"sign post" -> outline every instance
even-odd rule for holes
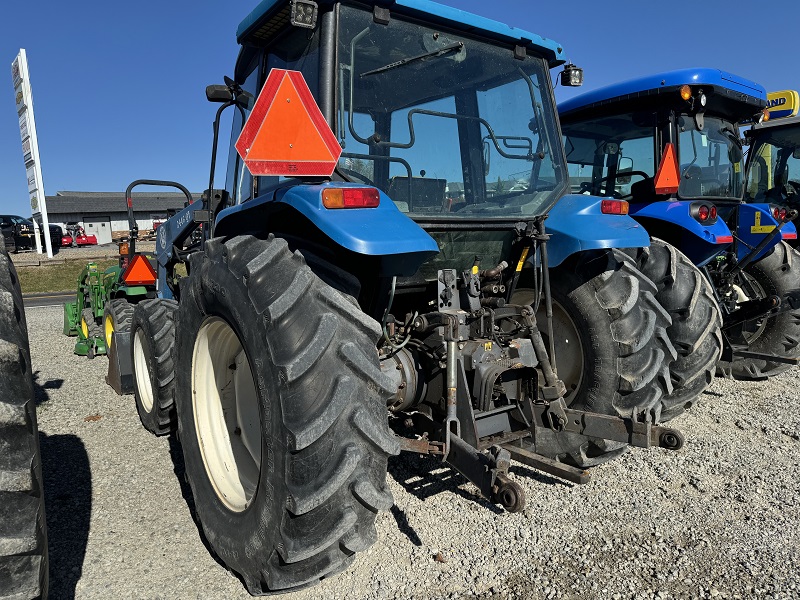
[[[31,210],[32,214],[40,211],[42,219],[42,234],[44,238],[47,256],[52,259],[52,248],[49,230],[49,222],[46,207],[45,196],[34,116],[32,94],[29,73],[25,49],[21,49],[17,57],[12,63],[12,78],[14,87],[23,153],[26,170]],[[41,255],[42,249],[38,227],[34,226],[37,250]]]

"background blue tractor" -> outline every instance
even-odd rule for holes
[[[680,449],[682,434],[660,425],[671,389],[669,366],[677,356],[667,332],[672,318],[655,299],[657,288],[620,249],[648,246],[647,232],[627,215],[625,201],[569,194],[567,171],[549,71],[564,63],[562,48],[553,41],[426,0],[360,3],[265,0],[242,23],[237,33],[241,49],[232,80],[207,88],[207,99],[218,103],[209,190],[157,230],[158,299],[136,305],[131,330],[113,334],[130,337],[136,400],[142,423],[156,435],[178,430],[198,519],[211,547],[253,594],[297,589],[340,571],[375,541],[375,515],[394,503],[385,483],[388,458],[402,450],[437,456],[474,483],[483,496],[513,512],[525,506],[522,488],[507,476],[511,458],[579,484],[589,480],[584,468],[620,453],[629,445]],[[234,118],[225,190],[215,190],[213,180],[220,114],[231,106]],[[265,115],[303,103],[308,118],[265,125]],[[326,138],[338,149],[327,174],[310,174],[327,147]],[[257,155],[271,166],[256,177],[242,161]],[[580,80],[580,71],[569,64],[561,75],[564,83]],[[252,100],[262,89],[273,98],[267,109]],[[559,302],[551,292],[551,272],[558,275]]]
[[[746,201],[754,203],[770,202],[781,206],[784,210],[800,211],[800,117],[797,113],[800,108],[800,95],[794,90],[769,93],[769,119],[755,124],[745,132],[747,142],[751,149],[748,155],[748,179],[746,189]],[[798,241],[796,237],[786,241],[796,249]],[[797,226],[799,217],[795,216],[793,223]]]
[[[678,379],[710,377],[715,367],[724,374],[740,378],[762,378],[777,374],[798,363],[800,356],[800,307],[796,295],[800,282],[800,263],[786,240],[796,240],[797,233],[786,210],[767,204],[744,204],[745,172],[739,122],[762,118],[767,96],[761,85],[715,69],[690,69],[662,73],[602,88],[562,103],[559,108],[572,183],[576,190],[630,200],[630,215],[646,228],[654,240],[649,250],[631,252],[641,270],[660,286],[659,298],[672,314],[674,323],[684,327],[684,335],[673,338],[681,355],[672,372]],[[716,299],[722,311],[722,338],[692,322],[695,315],[708,313]],[[689,260],[704,273],[703,279],[689,266]],[[708,282],[713,288],[713,295],[706,290]]]

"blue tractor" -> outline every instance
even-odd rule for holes
[[[741,379],[761,379],[779,373],[800,362],[800,303],[796,294],[800,283],[800,261],[786,240],[795,240],[798,232],[790,222],[795,213],[770,204],[745,203],[745,169],[739,123],[763,119],[766,96],[763,86],[723,71],[701,68],[662,73],[604,87],[561,103],[559,110],[573,190],[630,201],[630,215],[646,228],[652,239],[650,248],[630,252],[640,269],[659,286],[659,299],[673,316],[673,327],[683,327],[683,334],[672,336],[680,356],[672,372],[680,380],[709,378],[715,372]],[[698,314],[710,311],[716,302],[722,311],[722,336],[693,322]]]
[[[666,332],[672,319],[655,299],[656,287],[620,249],[647,247],[647,231],[626,214],[627,202],[569,193],[567,170],[549,71],[565,63],[562,46],[551,40],[426,0],[378,2],[264,0],[242,23],[237,33],[241,49],[232,80],[206,89],[209,101],[218,102],[209,190],[157,229],[158,299],[137,304],[130,330],[115,330],[109,377],[126,375],[126,345],[130,350],[137,408],[144,427],[159,435],[178,429],[198,519],[211,547],[253,594],[294,590],[341,571],[376,540],[375,515],[394,503],[385,482],[388,458],[403,451],[436,456],[473,482],[483,496],[513,512],[524,507],[524,490],[507,475],[511,458],[579,484],[588,481],[586,467],[619,454],[630,445],[680,449],[682,434],[659,424],[672,388],[668,368],[677,355]],[[220,115],[229,107],[234,116],[225,190],[213,186]],[[567,281],[559,305],[553,303],[551,272]],[[578,83],[581,71],[567,64],[561,82]],[[318,163],[333,158],[326,174]]]
[[[787,211],[800,209],[800,115],[800,95],[797,91],[788,90],[768,94],[769,118],[745,131],[746,140],[751,149],[748,155],[748,180],[746,190],[746,201],[758,203],[769,202],[779,205]],[[796,249],[799,241],[795,238],[786,241]],[[798,216],[794,216],[794,225],[798,225]]]

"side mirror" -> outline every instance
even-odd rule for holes
[[[253,94],[245,91],[240,91],[236,97],[236,101],[237,105],[247,111],[252,110],[255,102],[255,98]]]
[[[618,171],[617,170],[616,182],[620,184],[630,184],[632,176],[629,173],[633,171],[633,162],[632,158],[624,157],[620,157]]]
[[[225,85],[210,85],[206,87],[206,97],[209,102],[222,103],[231,101],[233,99],[233,95],[230,89]]]

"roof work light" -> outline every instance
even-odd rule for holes
[[[583,83],[583,69],[569,62],[561,73],[561,85],[567,87],[580,87]]]

